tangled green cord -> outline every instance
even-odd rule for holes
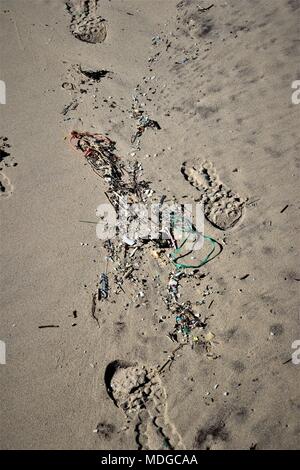
[[[211,237],[206,235],[203,235],[204,240],[208,240],[212,247],[211,251],[196,265],[187,264],[178,262],[179,259],[185,257],[194,250],[182,254],[181,251],[184,245],[187,241],[189,237],[192,233],[198,233],[193,227],[189,220],[185,219],[185,222],[188,226],[187,230],[184,226],[183,231],[187,232],[188,234],[184,241],[182,242],[180,246],[173,251],[170,256],[172,261],[176,267],[176,268],[181,269],[190,268],[195,269],[199,268],[207,263],[217,255],[211,257],[216,249],[217,241]],[[173,226],[175,226],[177,217],[174,214],[172,218]]]

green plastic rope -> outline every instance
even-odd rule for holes
[[[188,235],[178,248],[175,249],[171,254],[171,259],[175,266],[179,269],[183,269],[188,268],[195,269],[199,268],[207,263],[217,255],[212,258],[211,257],[215,250],[218,243],[216,240],[209,236],[203,235],[204,239],[209,241],[212,247],[211,251],[199,263],[195,265],[187,264],[178,262],[179,259],[185,257],[194,250],[190,250],[189,252],[182,254],[181,251],[184,245],[192,233],[196,233],[196,231],[189,220],[185,219],[186,224],[187,223],[188,227],[186,230],[184,226],[183,232],[184,231],[188,233]],[[173,215],[173,222],[175,226],[177,217]]]

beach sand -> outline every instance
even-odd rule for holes
[[[1,339],[6,345],[6,365],[0,364],[1,390],[1,428],[0,445],[2,449],[294,449],[300,446],[300,403],[299,380],[300,366],[292,362],[292,342],[300,340],[299,315],[299,117],[300,105],[292,104],[292,83],[299,78],[299,3],[294,0],[213,1],[175,0],[122,0],[80,1],[40,0],[2,0],[0,7],[0,79],[6,83],[6,104],[0,104],[1,190]],[[137,160],[143,166],[143,176],[155,193],[183,203],[199,201],[201,187],[190,175],[205,162],[218,185],[223,184],[229,201],[227,218],[236,204],[239,220],[232,224],[218,216],[217,201],[211,200],[206,204],[205,234],[217,239],[224,250],[196,273],[180,279],[180,302],[191,301],[206,326],[191,333],[188,343],[171,353],[187,339],[179,332],[177,344],[168,336],[176,321],[165,302],[170,272],[175,272],[169,258],[157,259],[148,247],[137,250],[134,278],[125,279],[120,291],[113,282],[116,263],[109,262],[110,297],[93,305],[99,275],[105,268],[107,254],[93,224],[98,206],[107,202],[104,183],[85,162],[84,156],[69,145],[70,132],[75,131],[105,134],[116,143],[116,153],[127,163]],[[147,128],[140,138],[140,150],[130,141],[137,127],[131,115],[137,93],[142,106],[161,129]],[[87,78],[81,70],[108,70],[99,81]],[[132,391],[137,383],[146,383],[142,398]],[[157,372],[168,359],[172,359],[161,372]]]

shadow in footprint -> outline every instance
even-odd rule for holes
[[[109,396],[117,407],[119,406],[115,398],[114,399],[113,390],[111,384],[112,379],[115,374],[120,368],[124,368],[125,369],[134,365],[124,361],[115,360],[107,365],[104,376],[104,381],[106,388],[107,392]]]

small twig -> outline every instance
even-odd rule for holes
[[[292,361],[292,358],[289,359],[282,363],[284,365]]]
[[[40,326],[37,327],[41,329],[44,328],[57,328],[60,326],[58,325],[42,325]]]
[[[260,199],[261,198],[257,198],[246,202],[246,206],[249,206],[259,201]]]
[[[96,222],[93,221],[79,220],[79,222],[84,223],[96,224],[99,222],[94,221]]]
[[[171,357],[168,358],[168,359],[157,371],[159,374],[165,369],[168,364],[173,362],[175,358],[175,353],[185,345],[186,345],[186,343],[182,343],[174,349],[171,353]]]
[[[133,253],[130,253],[129,257],[133,257],[136,252],[137,251],[139,247],[137,247],[139,246],[135,247],[133,251],[131,252]]]
[[[93,294],[92,298],[92,302],[91,315],[94,320],[95,320],[99,328],[100,328],[100,325],[98,319],[95,314],[96,310],[96,304],[97,294],[95,294],[97,293]]]
[[[199,8],[199,11],[202,12],[200,13],[205,12],[211,9],[214,5],[215,4],[211,4],[211,5],[207,7]]]
[[[246,274],[241,277],[240,276],[240,280],[244,280],[248,278],[250,274]]]

